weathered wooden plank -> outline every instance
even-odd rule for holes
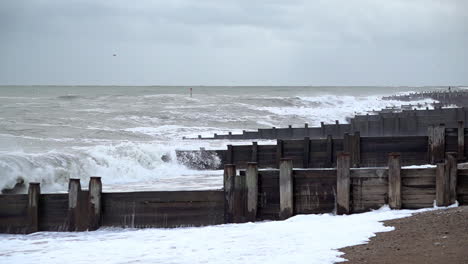
[[[88,212],[89,216],[88,221],[88,230],[96,230],[100,227],[101,223],[102,211],[102,183],[100,177],[91,177],[89,183],[89,200],[88,207],[89,205]]]
[[[397,152],[389,155],[388,170],[388,199],[390,208],[395,209],[401,209],[401,175],[400,173],[401,169],[400,160],[400,156]]]
[[[27,233],[31,233],[38,232],[39,230],[39,214],[38,216],[39,211],[38,209],[39,205],[40,189],[40,184],[38,183],[31,183],[29,184],[28,195],[28,205],[27,214],[28,222]]]
[[[336,205],[337,210],[337,214],[350,214],[350,153],[343,152],[339,154],[338,153],[337,170],[337,207]]]
[[[303,148],[303,168],[307,168],[309,167],[310,155],[310,139],[309,137],[305,137],[304,139]]]
[[[252,149],[251,154],[252,152],[251,161],[253,162],[257,162],[258,160],[258,143],[256,142],[252,142]]]
[[[251,221],[253,222],[255,221],[257,217],[258,195],[258,168],[257,163],[248,163],[247,165],[246,176],[247,198],[247,221]]]
[[[448,204],[448,188],[449,184],[447,174],[445,171],[446,169],[446,163],[439,163],[438,165],[437,163],[436,174],[436,200],[437,206],[447,206]]]
[[[457,171],[457,153],[453,152],[449,152],[448,154],[447,152],[447,164],[446,173],[448,172],[449,173],[448,180],[449,185],[448,189],[449,195],[448,200],[449,204],[454,204],[457,198],[457,176],[458,178]]]
[[[235,165],[231,164],[227,164],[224,168],[224,184],[225,206],[225,218],[224,216],[225,223],[231,223],[234,221],[235,191],[235,183],[236,169]]]
[[[292,159],[281,159],[280,166],[280,176],[279,180],[280,194],[280,219],[286,219],[292,216],[294,211],[293,206],[294,206],[293,201],[293,182]]]

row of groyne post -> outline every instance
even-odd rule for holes
[[[321,125],[318,136],[297,132],[291,127],[286,128],[290,137],[301,135],[299,139],[281,139],[281,132],[275,128],[271,138],[278,139],[277,145],[261,145],[254,142],[246,146],[230,146],[225,150],[202,150],[198,160],[210,162],[203,169],[211,169],[211,158],[216,157],[222,161],[215,167],[223,170],[223,188],[218,190],[103,192],[100,177],[91,177],[87,190],[82,188],[80,179],[70,179],[68,193],[41,193],[40,183],[30,183],[27,194],[0,194],[0,232],[25,234],[41,231],[76,231],[95,230],[101,227],[148,228],[167,228],[211,225],[285,219],[300,214],[330,213],[347,214],[364,212],[387,204],[394,209],[415,209],[450,205],[457,201],[461,205],[468,204],[468,169],[458,165],[468,157],[466,143],[468,132],[464,125],[467,121],[466,108],[448,109],[439,108],[434,110],[409,111],[400,113],[380,113],[376,119],[373,115],[366,115],[362,123],[357,123],[361,117],[356,116],[351,124]],[[187,152],[185,157],[190,163],[190,157],[200,152]],[[386,131],[398,131],[396,135]],[[406,165],[425,165],[408,167]]]
[[[427,127],[433,125],[438,125],[443,123],[448,127],[456,128],[459,121],[468,122],[467,107],[445,108],[438,107],[434,109],[426,109],[404,110],[400,112],[391,112],[381,111],[374,115],[357,115],[350,119],[349,123],[343,124],[336,120],[334,124],[328,124],[321,122],[319,127],[311,127],[307,124],[301,127],[294,127],[291,125],[285,128],[279,128],[275,127],[258,129],[257,131],[249,131],[243,130],[241,134],[237,134],[230,132],[227,134],[215,134],[211,137],[203,137],[200,135],[195,139],[216,140],[220,139],[227,140],[271,139],[300,139],[305,137],[314,138],[325,138],[330,135],[334,137],[341,137],[346,133],[351,133],[358,132],[363,136],[405,136],[426,135]],[[188,140],[193,138],[184,138]]]
[[[381,99],[387,100],[410,101],[421,100],[426,99],[430,99],[439,101],[440,105],[449,105],[454,104],[460,106],[468,106],[468,90],[464,89],[458,89],[454,88],[449,90],[427,91],[411,93],[399,95],[387,96]]]
[[[248,162],[257,162],[260,168],[278,168],[281,158],[291,157],[296,168],[325,168],[337,167],[337,153],[344,151],[351,154],[352,167],[386,166],[386,155],[393,152],[401,153],[404,160],[404,165],[412,165],[435,164],[443,160],[446,152],[457,153],[458,162],[464,162],[468,156],[468,148],[465,142],[468,140],[468,130],[465,126],[463,121],[459,121],[456,128],[448,128],[443,124],[427,127],[425,136],[362,137],[359,132],[352,134],[345,133],[341,139],[330,136],[324,139],[312,139],[307,137],[303,139],[277,140],[276,144],[261,145],[253,141],[251,145],[228,145],[226,149],[212,150],[203,149],[199,150],[175,151],[179,162],[193,169],[222,169],[225,164],[234,164],[239,168],[246,168]]]
[[[350,153],[340,152],[337,156],[337,168],[296,169],[291,158],[282,158],[278,169],[259,169],[258,164],[250,161],[245,170],[238,170],[234,164],[225,164],[224,171],[223,189],[218,190],[196,191],[156,191],[115,193],[102,191],[102,185],[99,177],[91,178],[88,190],[82,190],[78,179],[71,179],[68,193],[42,194],[38,183],[30,183],[28,194],[0,195],[0,233],[31,233],[41,231],[76,231],[95,230],[100,227],[163,228],[215,225],[219,224],[251,222],[267,220],[282,220],[300,214],[330,213],[343,214],[361,213],[387,204],[393,209],[414,209],[450,205],[457,201],[462,205],[468,203],[468,169],[458,167],[456,153],[445,153],[445,159],[434,166],[412,167],[403,167],[400,153],[390,153],[387,158],[387,165],[383,167],[361,168],[353,168]]]

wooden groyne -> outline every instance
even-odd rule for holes
[[[386,100],[411,101],[427,99],[430,99],[439,101],[439,104],[444,105],[468,106],[468,90],[462,90],[454,88],[454,89],[438,91],[428,91],[415,93],[411,93],[402,95],[396,95],[384,97],[381,99]]]
[[[103,192],[100,177],[91,178],[89,190],[82,190],[78,179],[71,179],[68,193],[60,194],[41,194],[39,184],[31,182],[28,194],[0,195],[0,233],[31,233],[41,231],[74,231],[95,230],[100,227],[133,227],[137,228],[156,227],[165,228],[187,226],[199,226],[267,220],[280,220],[299,214],[330,213],[346,214],[362,212],[388,204],[395,209],[414,209],[432,207],[435,202],[439,206],[446,206],[457,201],[461,204],[468,204],[468,169],[458,169],[455,153],[447,153],[445,159],[435,167],[427,168],[401,168],[405,162],[398,153],[391,153],[387,158],[386,167],[370,168],[352,168],[352,156],[348,153],[340,153],[337,157],[338,168],[304,169],[293,169],[293,160],[285,158],[280,161],[279,169],[260,170],[257,163],[248,163],[247,170],[237,171],[235,165],[228,164],[224,168],[224,186],[223,190],[199,191],[134,192],[119,193]]]
[[[351,133],[358,132],[363,136],[407,136],[426,135],[428,126],[444,123],[446,127],[457,128],[459,120],[468,123],[468,108],[464,107],[459,108],[442,108],[419,110],[404,110],[400,112],[379,112],[375,115],[357,115],[349,120],[349,124],[342,124],[337,121],[333,124],[326,124],[322,121],[320,127],[309,127],[308,123],[301,127],[292,127],[291,125],[287,128],[275,128],[259,129],[256,131],[244,131],[240,134],[234,134],[230,132],[226,135],[216,134],[212,137],[203,137],[200,135],[195,139],[200,139],[213,140],[217,139],[240,140],[267,139],[302,139],[307,136],[312,139],[319,138],[325,138],[329,135],[333,137],[342,137],[346,133]]]
[[[248,162],[257,162],[260,168],[278,168],[282,158],[291,158],[295,168],[319,168],[336,167],[337,162],[336,157],[337,153],[345,151],[350,153],[353,167],[385,166],[388,153],[396,152],[401,153],[403,160],[403,165],[435,164],[443,159],[445,152],[455,152],[459,161],[464,161],[468,155],[468,148],[465,143],[468,139],[468,131],[465,127],[463,122],[459,122],[457,128],[447,128],[443,125],[430,126],[426,131],[427,136],[363,137],[359,133],[345,134],[343,138],[336,138],[329,136],[324,139],[311,139],[307,137],[300,140],[277,140],[276,145],[259,145],[256,141],[249,145],[229,145],[223,150],[205,150],[175,151],[179,162],[191,168],[198,169],[222,169],[225,164],[234,164],[239,168],[246,168]]]

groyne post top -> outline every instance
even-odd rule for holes
[[[89,204],[88,211],[89,215],[88,228],[90,230],[95,230],[99,228],[101,223],[102,201],[101,202],[102,190],[102,183],[100,177],[91,177],[89,183]]]
[[[280,163],[280,178],[279,182],[280,186],[280,216],[279,214],[280,219],[286,219],[292,216],[294,211],[293,210],[293,164],[292,159],[286,158],[281,158]]]
[[[388,177],[388,194],[389,204],[390,208],[395,209],[401,209],[402,204],[401,199],[401,174],[400,153],[390,153],[389,155],[388,168],[389,166]]]
[[[38,183],[30,183],[29,185],[28,192],[28,196],[27,217],[28,221],[27,222],[28,225],[26,229],[26,233],[31,233],[38,232],[39,230],[39,213],[38,215],[39,210],[40,184]]]
[[[69,182],[69,189],[68,187],[69,194],[68,192],[69,198],[69,208],[75,208],[77,207],[79,196],[78,198],[79,193],[81,190],[80,179],[70,179]]]
[[[337,206],[336,204],[337,214],[348,214],[351,212],[350,207],[350,183],[351,185],[350,178],[350,154],[347,152],[339,152],[337,159],[337,189],[336,198]]]
[[[246,177],[247,200],[247,221],[255,222],[257,216],[258,194],[258,164],[255,162],[247,162]]]

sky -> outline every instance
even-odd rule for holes
[[[0,84],[9,85],[204,85],[385,85],[393,86],[468,85],[468,0],[290,0],[286,1],[274,0],[255,1],[251,0],[224,1],[208,0],[125,0],[0,0]]]

